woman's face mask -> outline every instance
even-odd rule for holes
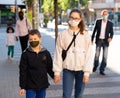
[[[23,16],[21,15],[19,15],[20,20],[24,19],[23,18]]]
[[[20,14],[19,12],[19,16],[20,20],[23,20],[24,16],[25,15],[21,12]]]
[[[80,22],[81,21],[69,20],[68,23],[72,26],[78,26],[78,25]]]

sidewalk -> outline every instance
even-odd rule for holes
[[[118,43],[120,42],[120,36],[115,36],[113,41],[111,44],[109,54],[110,52],[108,63],[109,65],[106,71],[107,75],[105,76],[103,76],[99,75],[99,71],[96,71],[98,72],[92,74],[89,82],[86,86],[86,87],[83,98],[120,98],[120,69],[119,65],[120,63],[119,56],[117,58],[117,56],[120,52],[119,53],[120,48],[120,44],[118,47]],[[18,70],[20,56],[21,54],[21,50],[19,42],[16,43],[15,50],[15,54],[14,59],[13,61],[9,61],[8,62],[6,52],[7,54],[7,49],[4,45],[5,32],[5,28],[0,29],[0,98],[26,98],[24,97],[20,97],[19,94],[19,86],[18,82],[19,76],[19,68]],[[50,28],[48,29],[40,29],[42,37],[43,37],[43,43],[42,43],[50,52],[53,57],[55,47],[55,43],[54,34],[53,30]],[[51,84],[51,86],[47,89],[47,93],[46,98],[62,98],[62,84],[61,80],[60,83],[56,85],[54,84],[52,79],[50,78],[49,80]],[[62,26],[60,30],[63,30]],[[117,41],[117,45],[116,43]],[[72,98],[74,98],[73,96]]]

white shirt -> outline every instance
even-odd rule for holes
[[[106,22],[102,21],[101,30],[99,39],[100,38],[101,39],[105,39],[105,33],[107,21]]]
[[[16,36],[24,36],[28,34],[28,28],[30,30],[32,29],[32,27],[29,21],[28,18],[26,22],[26,18],[24,18],[23,20],[17,20],[17,23],[16,23]],[[26,23],[27,22],[27,23]]]
[[[16,38],[14,33],[7,33],[6,36],[6,45],[9,46],[14,46],[16,41]]]

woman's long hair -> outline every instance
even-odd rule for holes
[[[80,24],[79,22],[78,26],[80,29],[80,34],[83,34],[83,32],[85,29],[85,25],[83,15],[81,11],[77,9],[74,9],[70,12],[69,16],[70,18],[70,16],[73,12],[77,12],[79,15],[81,19]]]

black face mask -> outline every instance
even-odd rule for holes
[[[31,41],[30,44],[30,46],[34,48],[38,46],[39,45],[39,41]]]
[[[20,20],[23,20],[23,15],[19,15]]]

